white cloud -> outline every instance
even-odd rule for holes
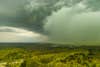
[[[0,42],[43,42],[47,41],[47,37],[41,34],[30,31],[18,28],[12,27],[8,27],[2,26],[4,27],[0,27]]]

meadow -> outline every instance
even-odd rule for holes
[[[62,47],[39,47],[33,46],[35,47],[8,47],[4,48],[4,47],[0,49],[0,67],[100,67],[100,50],[98,46],[90,46],[92,47],[88,46],[72,47],[73,46],[67,47],[69,46],[64,47],[66,46]]]

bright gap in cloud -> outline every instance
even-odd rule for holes
[[[30,31],[19,28],[11,27],[3,26],[1,27],[0,28],[0,42],[34,42],[32,43],[37,42],[46,42],[47,41],[47,37],[41,34]]]

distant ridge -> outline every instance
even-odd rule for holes
[[[74,49],[78,49],[76,48],[80,49],[82,48],[83,49],[100,49],[100,46],[92,45],[93,46],[88,45],[90,46],[86,45],[77,46],[70,44],[62,44],[48,43],[0,43],[0,48],[12,48],[16,47],[23,48],[28,48],[39,49],[43,49],[47,48],[45,49],[50,48],[61,48],[61,49],[65,48]]]

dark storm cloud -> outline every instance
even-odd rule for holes
[[[1,25],[8,26],[6,25],[11,26],[16,26],[16,24],[21,22],[24,18],[26,14],[25,15],[25,11],[24,7],[26,3],[27,5],[27,1],[25,0],[0,0],[0,25],[3,26]]]
[[[73,27],[78,27],[77,24],[80,24],[80,27],[82,23],[85,27],[85,24],[78,19],[79,16],[81,20],[86,20],[92,17],[89,17],[94,15],[92,14],[93,13],[95,14],[93,22],[98,17],[100,17],[96,15],[100,12],[96,13],[95,13],[92,11],[98,11],[99,9],[99,7],[100,1],[98,0],[93,1],[95,0],[0,0],[0,26],[4,26],[13,27],[29,30],[45,34],[47,34],[51,40],[55,40],[56,42],[56,39],[60,41],[64,41],[65,40],[66,42],[66,38],[68,41],[68,38],[74,40],[74,38],[72,36],[66,35],[70,33],[67,32],[71,30],[73,31],[71,32],[76,31],[83,29],[79,27],[78,29],[77,29]],[[72,22],[72,24],[74,23],[74,20],[76,24],[72,25],[69,25],[70,27],[66,26],[71,23],[68,22]],[[84,19],[84,15],[86,15],[86,18]],[[87,13],[85,12],[92,12],[92,13]],[[67,29],[66,27],[70,28],[72,29]],[[97,24],[99,23],[96,20]],[[91,28],[91,24],[89,27]],[[45,25],[45,29],[43,28]],[[88,28],[86,31],[86,33],[88,29],[89,30]],[[77,34],[77,32],[74,33]],[[82,33],[80,34],[84,35]],[[97,20],[99,21],[98,18]],[[67,22],[68,24],[65,23]],[[90,24],[89,21],[88,23]],[[85,36],[82,36],[82,38],[83,37]],[[84,21],[86,22],[88,21]],[[90,22],[92,22],[91,20]],[[63,32],[63,36],[62,34]],[[79,36],[81,37],[81,35]],[[86,35],[85,37],[87,37]],[[82,14],[83,13],[85,14]],[[78,20],[75,20],[76,19]],[[46,32],[47,31],[49,32]]]
[[[88,41],[87,42],[91,41],[89,42],[93,41],[92,42],[100,41],[100,18],[99,20],[100,15],[100,11],[94,11],[94,9],[92,9],[92,7],[94,4],[89,8],[86,7],[90,5],[87,4],[86,6],[86,2],[83,1],[71,7],[64,7],[58,11],[57,12],[53,12],[52,15],[47,18],[47,22],[44,27],[45,30],[49,33],[48,36],[49,37],[49,41],[56,42],[60,42],[64,43],[71,42],[79,42],[86,41],[84,42]]]

